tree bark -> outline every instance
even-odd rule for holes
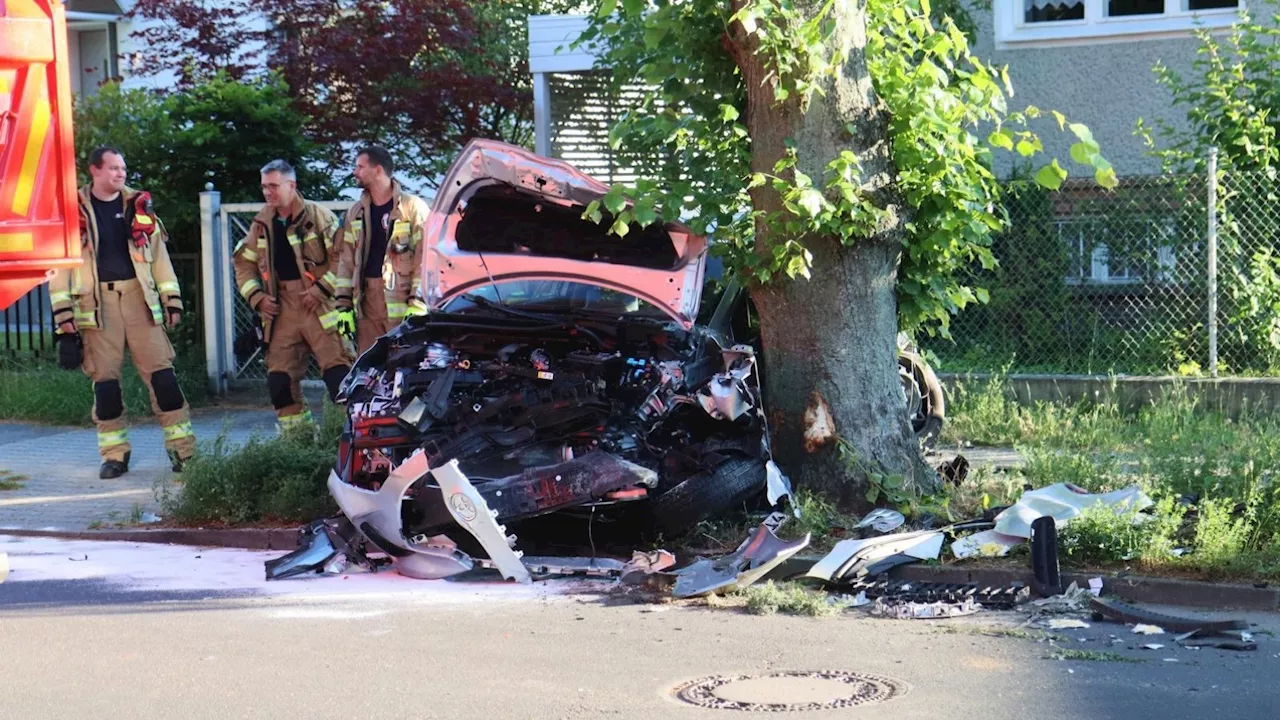
[[[750,290],[760,316],[763,350],[762,376],[776,459],[797,485],[824,493],[845,509],[865,510],[868,473],[902,476],[908,488],[918,492],[937,488],[937,474],[926,464],[906,416],[896,364],[898,324],[895,289],[908,210],[897,191],[886,112],[874,93],[865,58],[866,32],[865,1],[834,4],[835,29],[827,39],[829,53],[841,45],[849,48],[848,60],[839,73],[820,82],[826,96],[815,94],[803,110],[795,97],[780,105],[775,102],[769,69],[756,50],[756,42],[735,22],[728,41],[748,88],[746,123],[752,142],[752,170],[768,174],[786,153],[786,139],[795,139],[799,169],[820,186],[825,184],[825,165],[845,150],[853,151],[861,163],[863,191],[889,214],[875,233],[847,247],[835,236],[807,236],[802,241],[813,257],[811,279],[778,277]],[[780,196],[768,185],[752,190],[753,207],[765,211],[781,209]],[[762,222],[755,227],[758,252],[766,253],[778,234]],[[841,457],[839,444],[844,442],[858,460],[852,463]],[[795,3],[815,13],[822,0]]]

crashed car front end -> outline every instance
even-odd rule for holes
[[[320,569],[340,555],[350,559],[352,527],[404,575],[439,579],[471,570],[479,556],[510,580],[530,580],[509,524],[555,513],[595,513],[629,517],[659,531],[688,530],[698,520],[760,498],[775,506],[791,491],[770,455],[753,348],[734,343],[723,328],[696,324],[707,243],[677,224],[634,227],[626,241],[581,218],[585,205],[607,189],[568,166],[497,143],[478,141],[463,152],[433,205],[423,271],[434,312],[407,320],[362,355],[345,380],[339,398],[347,408],[347,421],[328,487],[351,528],[318,527],[305,535],[333,551],[303,547],[275,567],[276,578],[305,565]]]

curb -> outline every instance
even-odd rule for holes
[[[1280,608],[1280,589],[1269,587],[1262,588],[1245,584],[1219,583],[1129,575],[1074,573],[1063,573],[1061,577],[1064,587],[1073,583],[1087,589],[1089,579],[1101,577],[1103,581],[1103,593],[1130,602],[1223,609],[1277,612]],[[1029,569],[976,568],[913,566],[907,565],[890,570],[889,575],[895,579],[951,583],[974,583],[980,585],[1007,585],[1014,582],[1021,582],[1030,586],[1034,576]]]
[[[1269,587],[1261,588],[1246,584],[1219,583],[1129,575],[1098,573],[1064,573],[1060,576],[1065,587],[1075,582],[1080,588],[1087,588],[1089,579],[1101,577],[1103,581],[1103,594],[1130,602],[1224,610],[1239,610],[1273,612],[1280,611],[1280,588]],[[1030,569],[1012,568],[972,568],[914,564],[897,566],[886,573],[893,580],[988,586],[1007,586],[1016,582],[1031,587],[1034,577]],[[821,557],[795,556],[787,560],[767,575],[766,579],[783,580],[804,574]]]
[[[263,550],[293,550],[297,548],[298,528],[207,529],[193,528],[134,530],[59,531],[0,528],[0,535],[24,537],[41,537],[78,540],[135,542]]]

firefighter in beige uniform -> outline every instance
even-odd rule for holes
[[[351,334],[350,324],[354,319],[357,353],[364,353],[380,337],[401,323],[407,316],[426,314],[427,308],[423,298],[420,271],[428,204],[420,198],[405,192],[393,178],[394,162],[386,149],[368,145],[358,151],[354,174],[363,191],[361,198],[345,215],[338,237],[340,256],[335,291],[345,333]]]
[[[234,250],[235,277],[242,298],[261,315],[266,353],[268,391],[282,431],[313,422],[313,417],[299,390],[298,380],[305,374],[312,352],[316,356],[331,400],[335,400],[340,384],[354,360],[349,344],[338,333],[333,291],[337,258],[332,245],[337,218],[330,210],[301,196],[296,189],[296,173],[288,163],[277,159],[261,169],[262,188],[266,204],[253,220],[248,234]]]
[[[167,232],[152,211],[149,194],[125,187],[126,164],[120,152],[106,147],[94,149],[90,157],[91,184],[79,190],[79,208],[81,223],[81,267],[59,271],[50,282],[50,298],[60,344],[60,360],[65,369],[80,367],[93,381],[94,395],[93,414],[102,464],[99,477],[108,480],[128,472],[131,452],[120,382],[124,351],[127,347],[140,377],[149,390],[152,409],[163,429],[165,446],[175,472],[196,452],[188,406],[171,364],[176,355],[164,329],[178,326],[183,308],[179,287],[166,247]]]

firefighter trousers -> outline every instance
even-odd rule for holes
[[[357,354],[364,353],[375,343],[377,339],[394,328],[398,323],[389,319],[386,306],[384,282],[382,278],[366,278],[360,303],[360,316],[357,322]]]
[[[152,411],[158,418],[164,434],[164,446],[171,456],[185,461],[195,453],[196,442],[190,420],[189,406],[179,386],[172,364],[175,354],[164,328],[156,324],[138,279],[100,283],[100,328],[80,330],[84,348],[82,369],[94,382],[93,419],[97,427],[98,445],[102,459],[123,462],[131,449],[127,434],[127,421],[120,384],[124,353],[127,348],[140,378],[149,391]]]
[[[270,335],[266,356],[268,389],[281,430],[314,422],[298,383],[306,373],[313,354],[320,367],[332,401],[340,382],[354,361],[349,348],[337,331],[336,312],[332,314],[330,327],[326,327],[317,313],[307,309],[303,303],[306,287],[302,281],[280,281],[277,300],[279,314],[270,320]]]

